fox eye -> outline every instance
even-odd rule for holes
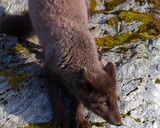
[[[102,107],[106,107],[107,105],[107,103],[105,102],[100,102],[100,104]]]

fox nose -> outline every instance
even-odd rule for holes
[[[120,126],[123,125],[123,122],[122,122],[118,124],[116,124],[116,126]]]

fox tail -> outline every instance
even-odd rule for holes
[[[4,17],[0,23],[0,33],[4,33],[8,35],[18,36],[16,37],[21,38],[26,38],[35,34],[33,28],[31,20],[28,12],[22,15],[7,15],[5,18]]]

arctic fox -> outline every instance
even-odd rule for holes
[[[63,102],[60,94],[58,89],[64,88],[72,95],[75,103],[72,107],[74,118],[75,123],[74,127],[79,128],[89,128],[90,124],[86,121],[83,112],[83,104],[90,110],[107,121],[108,123],[119,126],[122,125],[122,120],[121,115],[118,108],[117,101],[116,73],[116,69],[114,64],[110,62],[104,67],[102,67],[99,61],[99,55],[97,51],[94,39],[88,29],[88,16],[89,4],[88,0],[29,0],[29,15],[28,13],[21,16],[8,16],[1,22],[0,31],[9,34],[15,35],[19,37],[24,37],[33,32],[33,28],[39,38],[44,51],[45,60],[44,65],[45,83],[48,90],[53,111],[54,120],[53,128],[69,128],[69,126],[65,115]]]

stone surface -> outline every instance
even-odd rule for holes
[[[28,0],[1,0],[0,2],[0,6],[5,8],[5,12],[11,14],[21,14],[27,10],[28,10]]]
[[[112,36],[116,35],[118,30],[117,31],[117,27],[116,25],[114,26],[109,25],[106,23],[109,18],[113,17],[117,17],[117,15],[111,14],[105,15],[107,14],[94,14],[89,20],[90,24],[89,22],[89,28],[91,31],[94,37],[104,37],[108,35],[114,35]]]
[[[125,23],[125,21],[120,22],[118,24],[118,28],[120,28],[118,32],[119,35],[123,34],[125,32],[133,33],[138,31],[140,29],[138,27],[143,23],[141,22],[136,22],[134,21],[130,23]]]
[[[104,66],[107,62],[112,61],[116,63],[117,65],[117,75],[119,98],[118,104],[123,117],[123,123],[124,125],[118,128],[132,128],[130,127],[139,128],[147,128],[151,127],[156,128],[160,127],[160,121],[159,123],[160,114],[159,110],[160,106],[160,83],[155,83],[156,79],[160,79],[160,37],[152,39],[145,41],[141,41],[134,43],[117,46],[108,51],[109,52],[104,53],[104,57],[102,61],[102,63]],[[94,115],[91,114],[90,120],[103,122],[103,119],[102,121],[93,114]],[[119,127],[109,125],[108,128],[117,128]]]
[[[108,61],[113,61],[118,65],[117,68],[117,76],[118,84],[120,92],[119,93],[120,107],[121,113],[125,114],[129,114],[125,116],[124,121],[125,125],[121,127],[123,128],[132,127],[136,128],[143,127],[160,127],[158,120],[160,118],[160,114],[159,110],[160,106],[160,84],[155,82],[156,80],[160,78],[160,38],[156,38],[154,39],[149,39],[151,40],[137,42],[133,44],[129,44],[118,46],[115,47],[108,52],[103,55],[105,55],[104,59],[101,63],[105,63]],[[113,127],[112,125],[111,128]]]
[[[104,4],[105,3],[104,0],[96,0],[97,4],[97,5],[95,10],[105,10],[106,6],[105,8]]]
[[[119,5],[112,10],[108,12],[111,13],[112,13],[119,10],[125,10],[130,11],[132,9],[138,11],[142,13],[149,12],[150,8],[153,8],[154,5],[152,4],[150,4],[146,1],[142,3],[142,4],[141,6],[139,2],[135,2],[135,0],[128,0],[122,4]]]
[[[42,67],[43,65],[43,51],[39,43],[33,43],[26,41],[19,42],[16,37],[11,37],[4,35],[0,35],[0,127],[7,128],[15,128],[19,126],[25,126],[31,123],[40,122],[45,122],[49,121],[53,118],[48,98],[47,92],[44,86]],[[102,47],[99,49],[103,51],[104,57],[102,61],[102,65],[105,65],[107,62],[112,61],[116,63],[117,67],[118,95],[119,93],[118,104],[123,117],[123,126],[119,127],[120,128],[160,128],[160,84],[156,80],[160,79],[160,36],[146,41],[141,41],[134,43],[121,45],[113,47]],[[117,14],[94,14],[90,19],[89,27],[95,38],[96,37],[104,37],[107,35],[114,35],[121,34],[126,31],[131,33],[138,31],[138,26],[141,25],[141,22],[126,23],[123,21],[114,26],[110,26],[107,24],[107,20],[112,17],[117,17]],[[0,0],[0,16],[4,12],[19,14],[27,10],[28,7],[27,0]],[[154,6],[145,2],[141,5],[133,0],[128,0],[128,1],[114,8],[110,13],[120,9],[130,10],[131,9],[137,10],[141,12],[147,12]],[[105,121],[90,112],[85,107],[85,114],[90,122],[103,122]],[[98,4],[95,10],[104,10],[104,0],[96,0]],[[107,124],[108,128],[119,128],[108,124]],[[22,81],[16,78],[23,78],[20,76],[25,76]],[[69,104],[68,99],[64,99],[67,105]],[[100,127],[106,128],[106,124]],[[157,14],[159,14],[160,10],[157,10]],[[93,128],[98,127],[94,125]]]
[[[38,51],[39,50],[41,51],[41,47],[37,45],[25,41],[21,42],[22,46],[22,48],[17,51],[17,46],[20,46],[16,43],[18,42],[17,38],[13,37],[0,36],[0,41],[0,91],[0,126],[16,128],[18,126],[25,126],[31,123],[38,122],[43,122],[50,121],[52,118],[52,114],[47,93],[45,88],[44,85],[42,69],[43,56],[41,52]],[[24,74],[28,74],[28,77],[21,82],[20,83],[17,79],[22,77],[20,76],[16,77],[14,77],[20,73]],[[27,55],[26,53],[26,48],[28,51]],[[12,84],[16,81],[16,85]],[[14,75],[10,75],[13,73],[14,71]],[[8,72],[7,74],[5,73]]]

